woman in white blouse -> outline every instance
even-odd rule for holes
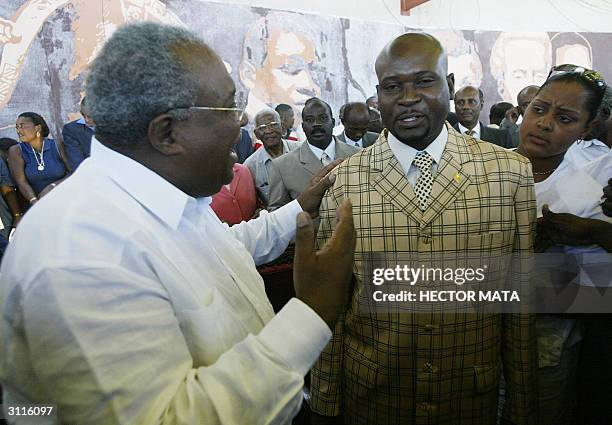
[[[539,222],[536,244],[536,252],[568,254],[580,254],[605,253],[611,242],[606,234],[612,227],[612,219],[604,215],[600,206],[602,190],[612,173],[612,156],[578,169],[569,161],[564,161],[565,153],[574,141],[587,135],[592,126],[603,97],[605,83],[599,73],[573,65],[560,65],[552,69],[549,76],[527,109],[520,130],[521,143],[517,151],[528,158],[532,163],[538,212],[544,212]],[[540,424],[573,424],[576,407],[576,370],[580,353],[580,343],[583,333],[582,322],[579,318],[560,315],[546,315],[538,317]],[[553,281],[554,285],[562,287],[571,283],[581,285],[597,285],[582,272],[571,281]],[[589,264],[579,264],[584,268],[588,268]]]

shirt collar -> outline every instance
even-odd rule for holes
[[[128,157],[117,152],[103,145],[93,136],[91,146],[91,162],[104,172],[138,202],[173,229],[177,228],[188,202],[192,204],[201,204],[208,205],[210,201],[209,197],[196,200],[183,192],[153,171]]]
[[[388,132],[388,143],[394,155],[407,174],[414,159],[419,151],[412,147],[399,141],[391,132]],[[436,164],[439,166],[448,138],[448,131],[444,125],[441,131],[438,135],[425,149],[431,156]]]
[[[353,142],[348,144],[354,145],[356,142],[360,147],[364,147],[362,145],[363,142],[362,141],[363,138],[362,138],[358,140],[354,140],[347,135],[346,132],[343,132],[344,136],[346,140],[351,142]]]
[[[585,149],[590,147],[593,146],[597,146],[604,147],[608,149],[610,149],[606,144],[598,139],[593,139],[589,140],[577,140],[576,144]]]
[[[79,124],[80,124],[84,125],[90,129],[95,130],[95,128],[94,126],[90,126],[88,125],[83,117],[82,117],[75,121]]]
[[[261,150],[263,152],[261,152],[259,160],[265,164],[273,159],[267,151],[266,152],[265,146],[263,146],[257,151]],[[285,139],[281,139],[281,140],[283,147],[283,153],[281,154],[285,154],[289,152],[288,144],[286,140]]]
[[[315,156],[316,156],[320,161],[324,151],[327,154],[332,161],[335,160],[335,139],[333,136],[331,141],[325,150],[321,150],[321,149],[307,142],[309,147]]]
[[[476,123],[478,124],[472,129],[473,133],[472,137],[474,137],[478,139],[480,139],[481,130],[480,127],[480,123]],[[458,123],[458,127],[461,133],[464,134],[468,131],[469,131],[469,129],[465,127],[460,123]]]

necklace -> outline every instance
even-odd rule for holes
[[[551,173],[555,171],[557,169],[555,168],[554,168],[550,170],[545,172],[537,172],[533,171],[533,175],[546,175]]]
[[[37,169],[39,170],[37,171],[42,171],[45,169],[44,156],[44,146],[45,140],[43,139],[41,152],[40,155],[40,162],[38,155],[33,147],[31,146],[35,159],[38,165]]]

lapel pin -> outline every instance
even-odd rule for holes
[[[457,172],[454,176],[454,181],[455,179],[456,183],[460,183],[461,179],[461,175],[458,173]]]

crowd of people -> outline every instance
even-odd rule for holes
[[[573,257],[581,272],[553,275],[555,287],[600,288],[612,285],[612,90],[598,72],[569,64],[553,67],[543,85],[520,89],[515,105],[505,101],[491,106],[489,126],[480,121],[486,93],[474,86],[456,87],[440,42],[427,33],[408,33],[391,40],[376,59],[377,95],[345,103],[336,114],[326,100],[312,96],[299,112],[286,104],[269,104],[251,118],[234,102],[236,88],[221,59],[203,41],[185,29],[148,23],[126,25],[115,32],[92,64],[79,120],[64,125],[61,144],[52,139],[45,119],[35,112],[20,113],[15,122],[18,140],[0,139],[1,245],[7,249],[0,273],[0,360],[0,377],[5,406],[53,404],[61,423],[218,423],[223,424],[292,423],[335,424],[603,424],[612,418],[612,312],[595,316],[529,312],[494,313],[378,311],[367,301],[373,252],[395,259],[400,255],[438,256],[480,253],[532,259],[533,252]],[[291,246],[295,297],[274,313],[256,268],[277,258]],[[525,289],[540,284],[529,260],[500,265],[499,279]],[[295,113],[301,114],[301,128],[295,128]],[[26,423],[24,418],[12,416],[13,423]]]

